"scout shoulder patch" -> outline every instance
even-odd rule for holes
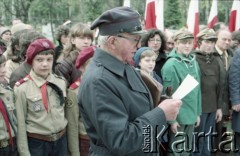
[[[19,86],[30,79],[29,78],[28,76],[20,80],[15,83],[15,86]]]
[[[73,105],[73,101],[69,98],[64,99],[67,101],[65,101],[66,107],[72,107]]]

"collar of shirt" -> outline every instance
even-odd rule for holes
[[[0,85],[0,94],[3,94],[7,92],[7,91],[1,83]]]
[[[217,51],[219,54],[220,55],[227,54],[227,51],[223,51],[215,45],[215,47]]]
[[[32,79],[36,84],[39,88],[40,87],[45,83],[46,83],[46,81],[53,83],[54,83],[53,76],[51,73],[48,75],[47,79],[43,79],[42,77],[37,76],[35,72],[32,70],[31,70],[29,75],[30,75]]]
[[[125,64],[112,55],[99,48],[97,48],[95,53],[93,59],[96,63],[97,67],[99,65],[97,64],[102,65],[107,69],[116,74],[122,77],[124,76]]]

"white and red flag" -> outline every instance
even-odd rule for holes
[[[163,18],[164,20],[163,11],[164,4],[163,0],[148,0],[146,1],[145,16],[145,29],[148,29],[157,28],[161,30],[164,30],[164,25]]]
[[[232,33],[232,31],[240,30],[240,0],[234,0],[233,3],[230,15],[229,22],[228,27],[229,25],[229,29]]]
[[[123,5],[123,6],[130,7],[131,5],[130,4],[130,0],[124,0]]]
[[[191,0],[189,6],[187,19],[187,23],[186,25],[188,29],[191,33],[193,33],[195,39],[194,40],[194,47],[196,47],[197,46],[196,41],[196,35],[198,34],[199,30],[199,1],[197,0]]]
[[[213,27],[218,21],[218,12],[217,8],[218,10],[217,5],[217,0],[212,0],[212,4],[209,16],[207,26],[208,24],[208,28],[213,28]]]

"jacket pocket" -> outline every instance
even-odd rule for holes
[[[42,100],[42,95],[40,94],[36,94],[38,95],[31,95],[27,96],[28,104],[29,109],[33,111],[34,112],[38,112],[44,110],[44,108]]]

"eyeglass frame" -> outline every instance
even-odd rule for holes
[[[162,40],[160,39],[150,39],[147,41],[154,43],[160,43],[158,44],[162,43]]]
[[[127,40],[136,42],[136,46],[138,46],[139,43],[141,43],[142,36],[141,38],[141,35],[139,39],[128,37],[118,34],[118,35],[115,36],[117,37],[127,39]]]

